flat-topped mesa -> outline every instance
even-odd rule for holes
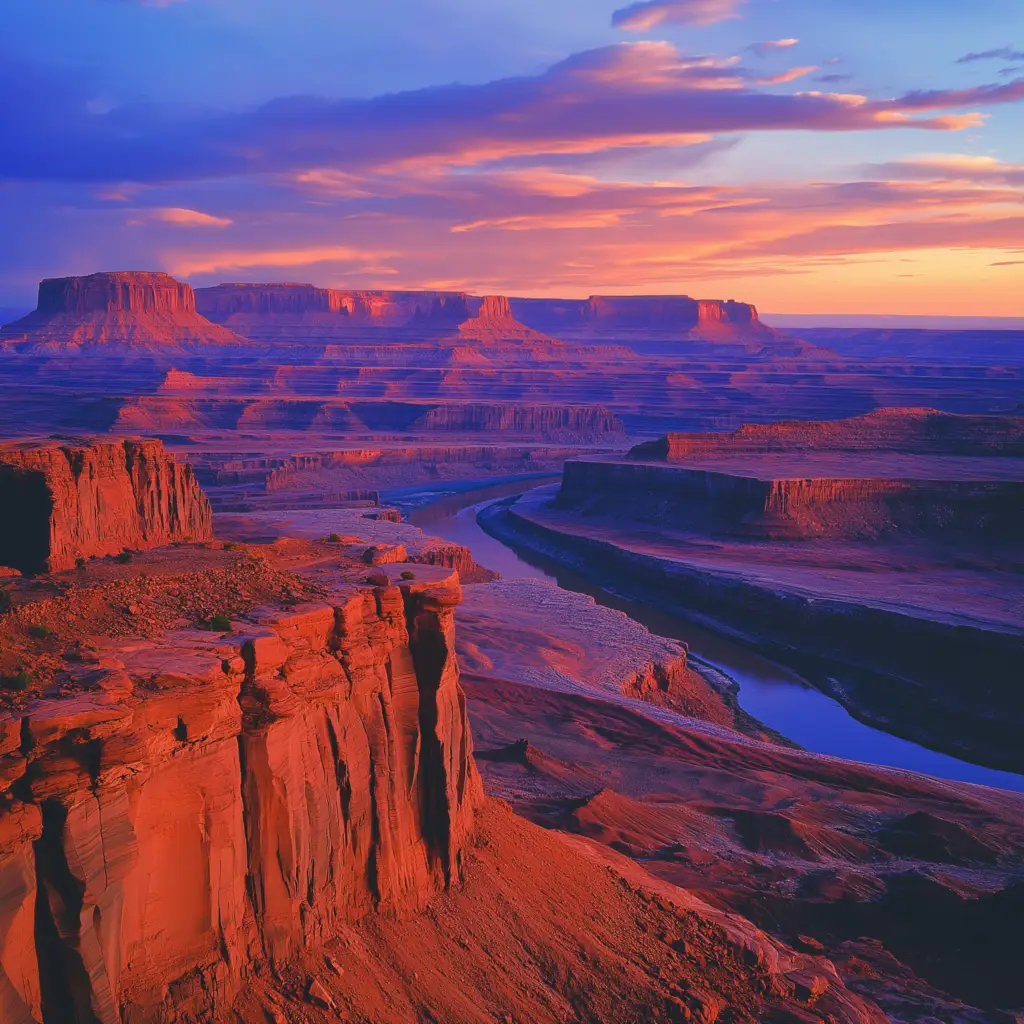
[[[830,421],[783,421],[774,423],[745,425],[731,433],[671,433],[662,438],[636,446],[629,453],[630,458],[646,460],[661,459],[670,461],[705,456],[719,456],[771,452],[794,453],[805,452],[888,451],[904,453],[1024,457],[1024,418],[989,415],[963,415],[918,408],[886,408],[853,418]]]
[[[308,283],[226,283],[196,290],[197,310],[213,321],[242,329],[251,328],[297,325],[343,328],[357,326],[396,326],[441,323],[453,326],[469,315],[466,295],[461,293],[401,291],[345,290],[318,287]]]
[[[76,443],[47,442],[0,445],[0,562],[25,572],[60,571],[74,567],[78,560],[162,546],[170,543],[207,541],[212,538],[212,506],[195,480],[191,465],[175,462],[159,441],[135,438],[116,441],[95,440]]]
[[[195,295],[191,287],[164,273],[123,271],[44,280],[40,283],[37,309],[26,317],[0,328],[0,340],[49,348],[77,348],[105,344],[116,344],[146,348],[172,345],[235,344],[242,340],[232,332],[209,321],[197,313]]]
[[[54,1020],[118,1022],[228,1020],[233,1000],[257,971],[281,970],[336,937],[340,928],[375,912],[405,916],[460,879],[482,793],[455,654],[454,610],[462,595],[457,575],[448,569],[398,565],[375,569],[375,586],[348,586],[313,604],[252,609],[250,632],[223,637],[200,630],[180,631],[145,641],[108,639],[99,655],[75,668],[60,695],[0,713],[0,933],[6,937],[0,980],[0,1019],[15,1024]],[[194,571],[162,579],[174,595],[230,589],[226,572]],[[260,557],[246,561],[248,585],[259,587]]]
[[[136,272],[96,273],[85,277],[71,277],[42,280],[39,287],[37,312],[45,314],[76,314],[125,312],[175,314],[179,313],[194,314],[196,309],[193,289],[164,273]]]
[[[523,324],[513,316],[509,300],[504,296],[485,296],[475,317],[470,318],[459,324],[458,331],[461,338],[486,343],[515,342],[537,342],[555,344],[553,339]]]
[[[689,340],[732,341],[743,343],[771,341],[780,337],[775,331],[762,323],[754,305],[732,300],[695,299],[688,296],[605,296],[595,295],[585,300],[513,299],[512,306],[523,321],[540,329],[549,330],[561,327],[617,330],[667,332]]]

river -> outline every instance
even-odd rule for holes
[[[522,480],[505,480],[488,484],[436,485],[389,492],[382,497],[405,510],[410,522],[428,533],[470,548],[477,562],[509,579],[524,578],[541,579],[568,590],[588,594],[603,605],[621,610],[656,634],[685,641],[698,668],[702,662],[734,680],[739,688],[738,700],[743,709],[774,730],[808,750],[855,761],[903,769],[952,780],[1024,792],[1024,776],[975,765],[873,728],[850,716],[843,707],[789,669],[699,625],[601,589],[554,562],[531,553],[520,553],[484,532],[477,522],[477,511],[485,505],[525,490]],[[530,480],[527,489],[545,481]]]

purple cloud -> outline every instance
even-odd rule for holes
[[[747,47],[747,50],[760,57],[764,57],[774,52],[790,48],[797,45],[800,39],[794,38],[783,38],[783,39],[763,41],[754,43]]]
[[[644,31],[661,24],[689,24],[706,25],[737,17],[739,9],[746,0],[643,0],[614,12],[612,19],[613,26],[624,30],[635,31]]]
[[[1001,60],[1013,62],[1024,60],[1024,51],[1016,50],[1009,46],[979,52],[972,52],[958,59],[957,63],[962,64],[988,60]]]
[[[0,109],[0,180],[158,183],[241,176],[289,174],[323,166],[353,173],[392,173],[399,169],[486,165],[496,162],[691,145],[736,132],[789,130],[852,131],[900,127],[951,131],[981,124],[978,113],[948,114],[1024,99],[1024,79],[969,89],[919,91],[883,101],[817,91],[780,93],[759,87],[756,74],[735,62],[683,55],[666,42],[623,43],[577,54],[536,76],[504,79],[478,85],[454,84],[363,99],[327,99],[309,96],[283,97],[244,112],[210,113],[150,104],[118,107],[103,113],[91,113],[93,92],[81,81],[50,82],[35,69],[13,76],[22,86]]]

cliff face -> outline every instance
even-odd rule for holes
[[[769,474],[701,468],[699,461],[686,465],[581,460],[566,462],[559,500],[561,506],[643,522],[657,522],[679,528],[728,535],[778,539],[823,538],[870,539],[890,535],[957,535],[1018,544],[1021,535],[1019,524],[1024,513],[1024,483],[998,480],[948,480],[820,477],[811,479],[771,478]]]
[[[360,291],[329,289],[300,283],[260,284],[231,283],[197,290],[197,309],[214,322],[244,325],[263,319],[312,324],[353,324],[392,326],[408,323],[457,323],[468,315],[467,297],[460,293]]]
[[[49,443],[20,447],[0,447],[0,562],[27,571],[59,571],[73,567],[77,559],[121,553],[124,549],[146,549],[180,541],[202,541],[212,538],[211,506],[196,482],[191,466],[175,462],[159,441],[132,439],[119,442],[98,442],[76,445]]]
[[[431,895],[459,878],[475,807],[482,798],[454,652],[453,611],[461,595],[456,575],[418,567],[419,582],[352,591],[324,604],[271,615],[248,638],[219,642],[203,634],[176,634],[162,645],[130,645],[112,651],[87,671],[88,690],[0,716],[0,935],[0,1017],[10,1024],[46,1021],[119,1023],[224,1018],[236,994],[258,964],[278,966],[328,939],[336,927],[378,909],[396,912],[422,908]]]
[[[119,344],[133,346],[152,346],[210,344],[234,344],[241,340],[234,333],[212,323],[197,313],[193,289],[164,273],[114,272],[86,276],[43,280],[40,285],[37,309],[31,314],[0,329],[0,339],[21,344],[60,349],[86,347],[98,344]]]
[[[44,280],[40,283],[37,311],[43,314],[77,314],[127,312],[176,314],[196,312],[194,292],[190,287],[163,273],[117,272],[95,274],[84,277],[74,277]]]
[[[886,451],[931,454],[1001,455],[1018,457],[1024,455],[1024,419],[1015,417],[949,414],[932,409],[879,409],[863,416],[833,421],[791,421],[746,425],[729,434],[701,433],[671,433],[662,439],[637,446],[631,451],[631,457],[675,460],[707,455],[753,454],[771,452],[831,452]]]

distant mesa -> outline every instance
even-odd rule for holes
[[[242,340],[231,331],[212,323],[197,313],[194,293],[191,287],[163,273],[135,272],[114,272],[44,280],[40,284],[36,311],[0,329],[0,341],[52,348],[82,348],[107,344],[144,348],[152,347],[237,344]]]
[[[279,283],[228,283],[196,290],[197,311],[214,322],[233,327],[244,333],[247,327],[265,325],[325,327],[339,328],[362,326],[397,327],[409,324],[454,326],[469,316],[468,297],[463,293],[399,291],[368,291],[328,289],[304,283],[283,282]]]
[[[458,326],[459,335],[464,339],[482,342],[531,342],[552,343],[553,339],[523,324],[514,317],[508,299],[503,296],[485,296],[476,315],[467,319]]]
[[[694,299],[688,296],[595,296],[581,300],[512,299],[512,308],[523,321],[543,330],[582,328],[632,331],[643,330],[670,333],[682,339],[721,342],[767,342],[782,339],[780,334],[760,321],[756,308],[751,304],[729,300]]]
[[[308,283],[227,283],[196,291],[197,310],[212,321],[240,330],[262,326],[378,327],[409,327],[428,332],[459,327],[459,335],[476,340],[544,341],[564,330],[616,333],[643,331],[679,339],[744,344],[791,341],[760,321],[755,306],[738,301],[693,299],[687,296],[592,296],[587,299],[507,299],[501,296],[474,297],[465,292],[412,291],[355,291],[320,288]]]

